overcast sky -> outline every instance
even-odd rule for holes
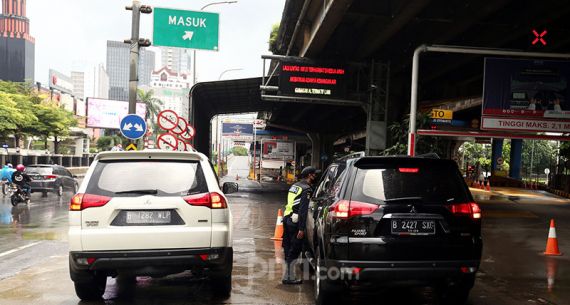
[[[35,73],[36,80],[46,84],[48,79],[48,70],[51,68],[67,74],[71,71],[82,71],[87,73],[86,95],[92,92],[92,82],[93,67],[100,63],[106,64],[106,40],[122,41],[130,37],[131,13],[123,8],[133,2],[126,0],[28,0],[27,5],[28,13],[31,23],[31,34],[36,38]],[[219,52],[197,51],[197,71],[198,81],[216,80],[224,70],[242,68],[242,71],[229,72],[224,75],[224,79],[255,77],[261,76],[262,68],[261,54],[269,54],[268,43],[271,26],[280,22],[285,0],[239,0],[238,3],[209,6],[205,11],[220,12],[220,48]],[[189,10],[197,10],[209,3],[219,1],[197,0],[142,0],[141,3],[157,7],[164,7]],[[152,15],[141,15],[141,37],[152,39]],[[160,63],[160,57],[157,50],[157,67]]]

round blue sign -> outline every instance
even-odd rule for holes
[[[147,125],[145,121],[141,116],[134,114],[129,114],[122,119],[120,123],[120,130],[123,135],[124,136],[129,139],[134,140],[138,139],[144,136],[147,130]]]

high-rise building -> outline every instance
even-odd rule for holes
[[[83,72],[77,72],[73,71],[71,72],[71,76],[73,87],[73,94],[76,98],[83,99],[84,99],[85,95],[85,73]]]
[[[179,48],[175,48],[161,47],[161,66],[166,67],[171,71],[184,74],[189,74],[191,70],[191,51],[186,49]]]
[[[35,39],[29,34],[30,24],[29,20],[26,16],[26,0],[2,0],[2,14],[0,14],[0,80],[14,81],[19,82],[29,81],[34,82],[35,45]]]
[[[105,99],[109,99],[109,77],[107,73],[103,64],[99,64],[94,71],[94,88],[93,97],[98,98]]]
[[[186,74],[182,74],[172,71],[166,67],[152,73],[151,84],[151,88],[154,93],[154,97],[162,101],[164,104],[162,108],[175,111],[180,117],[188,118],[190,110],[189,105],[188,98],[191,86],[191,82],[190,77]]]
[[[129,96],[129,77],[130,49],[130,45],[122,42],[114,41],[107,41],[107,68],[106,70],[109,77],[109,99],[127,101]],[[151,73],[153,72],[155,64],[155,53],[144,48],[141,48],[139,60],[139,86],[148,86],[150,83]]]

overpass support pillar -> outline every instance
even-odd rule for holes
[[[498,169],[497,162],[498,158],[503,156],[502,155],[504,139],[493,138],[492,141],[492,147],[491,168],[491,172],[494,176],[495,171]]]
[[[375,64],[374,60],[371,64],[369,96],[367,110],[366,140],[365,149],[366,155],[380,155],[386,147],[386,143],[387,127],[386,123],[387,119],[387,108],[389,92],[389,78],[390,68],[389,63],[381,62]]]
[[[511,142],[510,160],[509,177],[516,179],[521,179],[521,173],[522,155],[523,139],[512,139]]]

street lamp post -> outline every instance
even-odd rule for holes
[[[233,1],[225,1],[215,2],[209,3],[203,6],[200,10],[201,11],[202,11],[209,6],[215,5],[226,4],[231,4],[239,2],[236,0]],[[196,76],[196,51],[194,48],[193,53],[193,85],[195,85],[197,81]]]

